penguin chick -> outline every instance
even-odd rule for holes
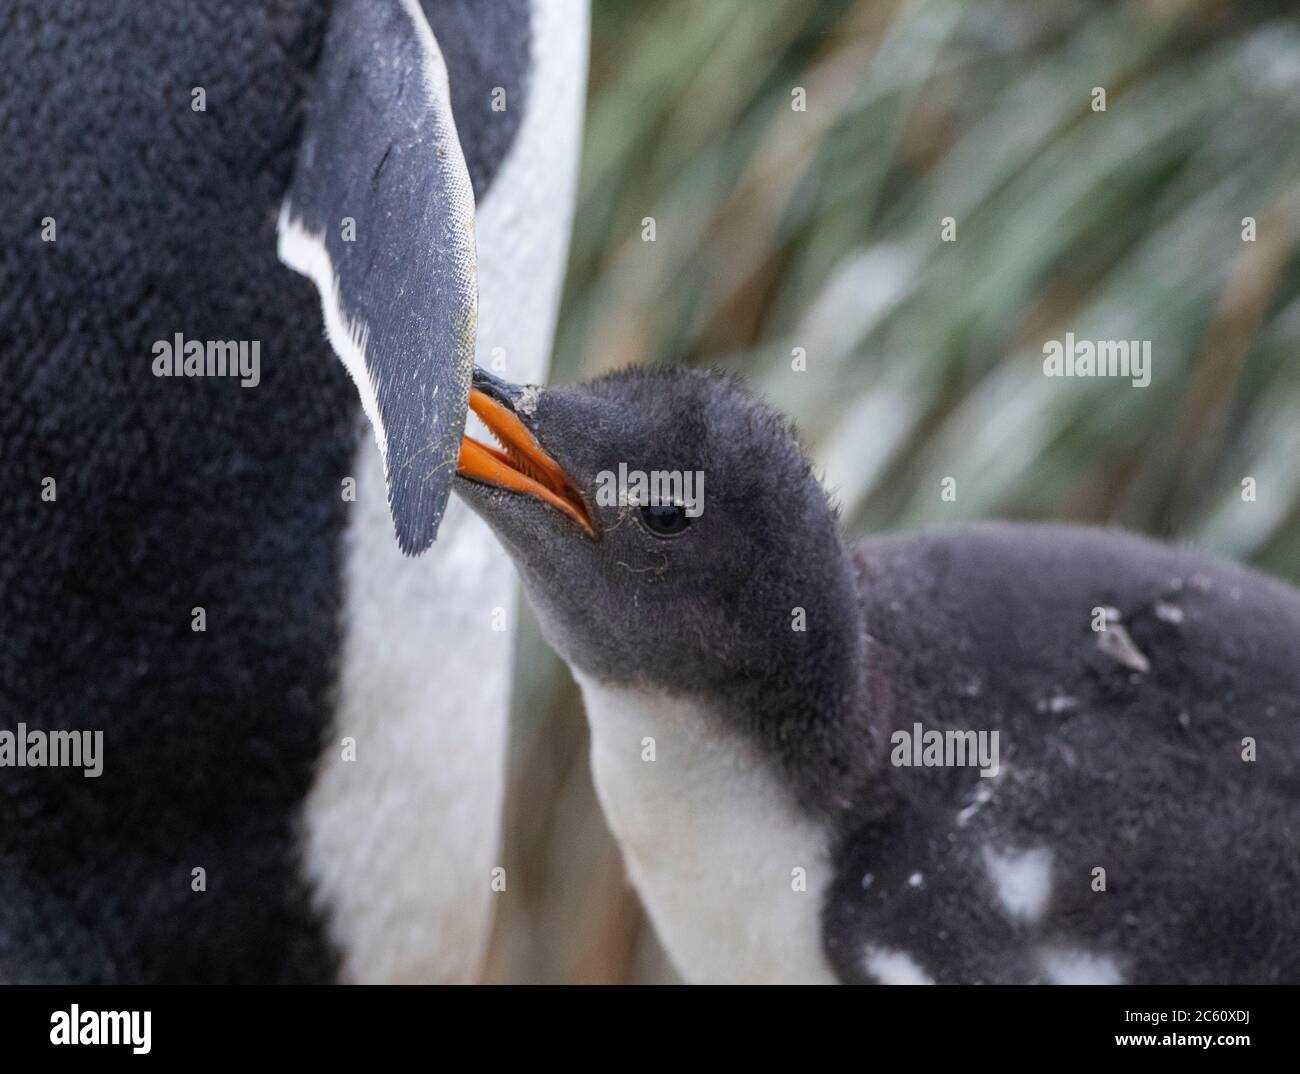
[[[521,389],[478,372],[470,402],[501,447],[463,442],[456,491],[487,521],[515,562],[547,638],[571,667],[585,696],[597,793],[639,893],[675,965],[696,982],[1026,983],[1297,982],[1300,971],[1300,593],[1238,566],[1119,532],[1062,526],[991,524],[950,531],[843,540],[831,505],[785,422],[730,378],[689,370],[637,370],[574,388]],[[697,504],[644,503],[609,494],[612,475],[703,475],[706,492]]]

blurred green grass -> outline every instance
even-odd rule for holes
[[[1148,0],[1139,3],[796,0],[596,0],[593,10],[591,84],[581,189],[552,378],[566,382],[632,363],[675,362],[731,367],[794,419],[854,534],[994,517],[1104,522],[1187,541],[1300,582],[1300,22],[1290,4]],[[521,637],[506,856],[515,894],[501,904],[489,978],[519,980],[666,979],[601,820],[588,780],[580,699],[530,622]],[[1152,384],[1043,377],[1042,344],[1070,332],[1082,339],[1151,339]],[[957,479],[956,502],[939,497],[943,477]],[[943,218],[956,219],[957,241],[940,241]],[[1106,88],[1106,112],[1090,109],[1094,86]],[[1257,220],[1257,241],[1242,241],[1242,218]],[[1242,501],[1243,478],[1257,480],[1257,501]],[[806,91],[807,111],[791,109],[793,87]],[[644,218],[655,219],[656,242],[642,241]],[[792,370],[793,349],[805,351],[806,371]]]

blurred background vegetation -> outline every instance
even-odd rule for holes
[[[854,534],[994,517],[1110,523],[1195,543],[1300,582],[1300,17],[1293,2],[1034,0],[659,0],[593,0],[590,95],[581,189],[552,379],[566,382],[632,363],[675,362],[732,367],[795,420]],[[500,900],[488,980],[655,981],[672,979],[631,890],[591,789],[580,696],[525,610],[519,653],[505,856],[511,888]],[[1151,339],[1153,376],[1145,389],[1117,379],[1049,379],[1042,374],[1043,343],[1072,331],[1080,339]],[[940,499],[941,479],[956,478],[956,502]],[[957,241],[941,241],[942,218],[955,218]],[[1093,87],[1106,89],[1106,112],[1091,109]],[[1256,479],[1257,501],[1242,500],[1243,478]],[[1256,241],[1243,241],[1243,218],[1257,221]],[[796,86],[806,93],[806,112],[791,107]],[[655,242],[643,241],[644,218],[655,219]],[[792,369],[794,348],[806,354],[806,371]]]

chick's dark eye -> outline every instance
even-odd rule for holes
[[[682,505],[653,505],[640,507],[641,518],[644,524],[651,533],[660,537],[670,537],[678,535],[687,529],[690,523],[690,519]]]

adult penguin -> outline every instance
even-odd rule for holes
[[[78,0],[16,0],[0,40],[0,115],[10,151],[0,158],[0,363],[9,392],[0,439],[0,727],[26,742],[101,738],[99,768],[0,763],[0,979],[44,982],[473,980],[485,947],[501,806],[510,643],[494,610],[511,606],[511,570],[476,518],[447,500],[474,360],[535,380],[545,373],[571,213],[585,76],[586,10],[581,0],[287,0],[211,5],[155,0],[119,8]]]

